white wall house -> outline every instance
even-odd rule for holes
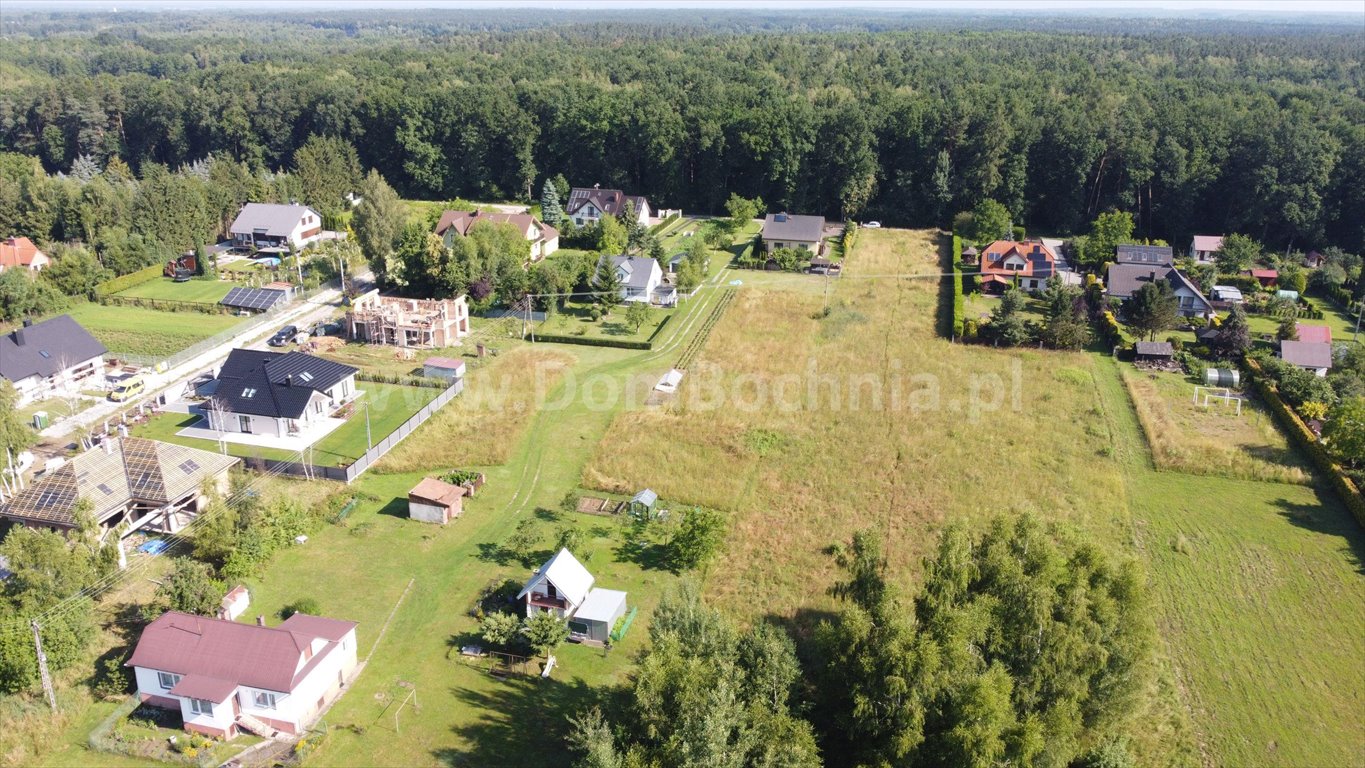
[[[241,623],[171,611],[164,614],[147,626],[126,666],[133,668],[139,699],[148,704],[181,712],[185,730],[230,739],[242,729],[267,736],[272,730],[298,735],[338,696],[352,676],[357,664],[356,622],[295,614],[277,627]]]
[[[579,226],[595,223],[606,215],[616,216],[629,204],[633,205],[637,221],[642,225],[648,225],[651,209],[647,199],[642,196],[626,195],[623,191],[615,189],[605,189],[595,186],[591,188],[572,188],[568,199],[564,206],[565,215]]]
[[[216,391],[204,410],[209,428],[216,431],[284,437],[305,432],[313,425],[330,417],[340,406],[356,397],[356,368],[299,352],[280,353],[235,348],[229,355],[218,374]]]
[[[1208,263],[1216,260],[1216,253],[1222,248],[1223,236],[1201,235],[1194,235],[1190,251],[1191,258],[1200,263]]]
[[[448,248],[452,245],[454,235],[467,236],[471,227],[481,222],[510,224],[517,228],[530,244],[530,261],[535,262],[556,252],[559,247],[559,233],[557,229],[546,224],[530,214],[492,213],[480,211],[462,211],[448,210],[443,212],[434,232],[443,239]]]
[[[795,215],[783,212],[767,215],[762,226],[762,237],[765,253],[770,253],[776,249],[787,248],[803,249],[817,256],[822,252],[825,220],[823,216],[803,215]]]
[[[241,248],[287,248],[290,244],[299,250],[320,240],[323,232],[321,215],[310,207],[296,204],[286,205],[282,204],[246,203],[230,227],[230,232],[234,246]]]
[[[0,377],[10,381],[17,391],[20,406],[49,398],[69,395],[84,389],[103,389],[105,384],[104,359],[106,348],[67,314],[37,323],[27,319],[11,332],[0,337]]]
[[[611,261],[621,286],[621,294],[623,301],[630,302],[651,303],[655,300],[663,281],[663,273],[656,259],[646,257],[624,256],[610,256]]]
[[[616,621],[626,614],[628,593],[594,587],[594,576],[566,549],[561,549],[534,574],[517,596],[517,600],[525,600],[527,617],[543,612],[547,612],[567,621],[571,639],[579,642],[602,644],[607,643]]]

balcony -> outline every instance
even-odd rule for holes
[[[558,610],[563,611],[568,609],[569,605],[567,601],[563,598],[558,596],[553,596],[543,593],[537,593],[533,592],[528,597],[528,601],[530,605],[545,609]]]

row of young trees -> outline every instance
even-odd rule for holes
[[[846,578],[831,589],[840,602],[840,612],[819,624],[803,655],[780,625],[761,620],[746,630],[703,602],[694,584],[685,582],[662,600],[651,621],[650,644],[632,681],[602,709],[589,710],[574,720],[570,742],[580,755],[578,768],[621,768],[625,766],[862,766],[1131,765],[1122,736],[1143,709],[1154,635],[1144,584],[1133,562],[1115,563],[1091,544],[1027,516],[996,519],[983,534],[973,535],[960,525],[950,526],[941,537],[936,555],[926,560],[923,586],[911,597],[888,575],[879,535],[862,531],[835,552]]]
[[[731,193],[766,199],[781,209],[937,227],[984,198],[997,199],[1033,230],[1074,234],[1108,208],[1133,211],[1139,238],[1184,242],[1196,231],[1244,231],[1273,246],[1336,244],[1364,251],[1365,108],[1352,90],[1355,40],[1346,30],[1252,24],[1215,37],[1191,22],[1093,21],[1020,34],[1010,29],[947,30],[925,21],[801,18],[759,30],[743,17],[651,25],[613,19],[567,27],[510,15],[475,27],[465,14],[355,14],[347,37],[309,15],[197,16],[119,14],[102,27],[87,17],[10,14],[3,58],[11,75],[0,88],[0,147],[40,158],[49,171],[66,170],[83,155],[101,165],[118,155],[141,174],[152,163],[175,168],[212,154],[244,161],[253,169],[296,167],[312,135],[343,137],[354,143],[362,167],[377,167],[406,198],[533,199],[553,169],[579,182],[630,189],[666,206],[719,212]],[[439,46],[419,36],[439,31]]]

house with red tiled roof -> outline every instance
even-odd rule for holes
[[[1298,341],[1309,343],[1318,343],[1331,344],[1332,340],[1331,328],[1327,326],[1306,325],[1301,323],[1296,323],[1296,332]]]
[[[1274,286],[1278,279],[1278,271],[1274,269],[1262,269],[1259,268],[1247,270],[1245,273],[1259,282],[1263,288],[1268,288]]]
[[[51,264],[49,257],[42,253],[28,237],[11,237],[0,241],[0,271],[13,268],[22,268],[37,272]]]
[[[139,697],[146,704],[180,712],[186,730],[216,737],[233,738],[241,729],[266,737],[301,733],[345,688],[357,667],[356,622],[295,613],[277,627],[267,627],[261,618],[256,625],[169,611],[146,626],[126,666],[133,668]]]
[[[445,210],[442,215],[434,232],[450,247],[454,235],[467,236],[472,227],[480,222],[512,224],[531,244],[530,261],[535,262],[552,254],[559,249],[559,233],[557,229],[542,222],[531,214],[494,213],[479,211],[467,211]]]
[[[981,251],[980,282],[983,292],[1000,294],[1016,283],[1021,289],[1031,292],[1044,290],[1049,282],[1057,273],[1057,257],[1049,247],[1038,241],[1019,242],[1006,240],[997,240]]]

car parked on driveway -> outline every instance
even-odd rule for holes
[[[881,228],[881,223],[878,221],[869,221],[862,225],[864,229],[865,228],[869,228],[876,229]]]
[[[268,344],[275,347],[284,346],[294,339],[298,335],[299,331],[297,327],[293,325],[289,325],[282,328],[268,340]]]

